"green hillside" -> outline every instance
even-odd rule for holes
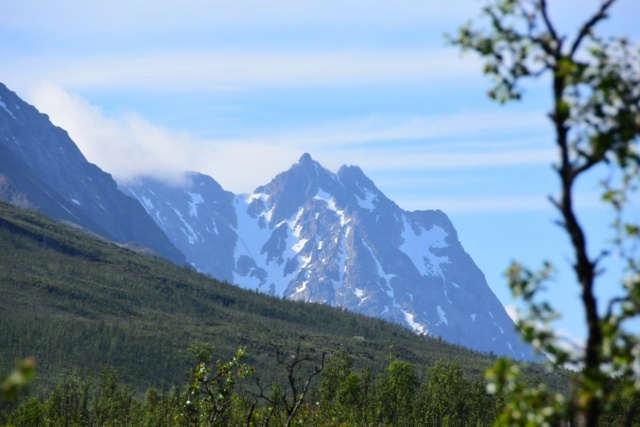
[[[48,387],[75,370],[94,375],[106,364],[114,367],[125,382],[142,391],[151,386],[165,389],[175,384],[183,384],[190,361],[188,345],[197,340],[213,345],[216,358],[225,360],[233,356],[237,348],[246,346],[248,361],[266,382],[279,374],[274,347],[291,351],[299,345],[311,354],[320,350],[330,354],[343,351],[352,357],[356,368],[368,367],[374,372],[383,370],[387,364],[391,345],[398,359],[410,362],[421,372],[439,360],[458,360],[468,375],[477,376],[491,363],[491,359],[480,354],[427,337],[418,336],[402,327],[323,305],[287,301],[246,290],[204,276],[187,267],[179,267],[151,255],[129,249],[95,237],[66,225],[53,222],[36,213],[0,202],[0,372],[8,372],[17,358],[32,356],[36,357],[38,377],[36,388]]]
[[[412,332],[406,328],[323,305],[288,301],[245,290],[170,263],[148,253],[118,245],[69,226],[52,221],[39,214],[0,202],[0,379],[10,372],[18,358],[35,357],[37,377],[30,390],[31,399],[3,404],[0,393],[0,422],[21,426],[48,425],[269,425],[289,425],[293,422],[308,425],[442,425],[487,425],[494,421],[502,407],[503,396],[487,396],[482,374],[494,358]],[[522,364],[529,379],[566,390],[567,376],[549,376],[540,365]],[[235,388],[234,356],[239,348],[247,349],[239,369],[251,365],[252,376]],[[294,406],[305,382],[323,361],[327,362],[312,384],[303,406]],[[201,360],[209,360],[207,347],[213,347],[213,359],[223,361],[212,372],[195,363],[194,353]],[[220,390],[211,395],[206,390],[210,384]],[[225,408],[216,414],[214,402]]]

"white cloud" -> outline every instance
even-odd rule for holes
[[[273,143],[267,145],[254,141],[219,142],[202,140],[187,133],[171,131],[151,123],[132,113],[114,117],[106,117],[100,109],[90,104],[79,96],[70,94],[55,85],[48,84],[39,86],[31,92],[30,101],[41,111],[49,114],[53,123],[65,129],[89,161],[94,163],[119,180],[127,180],[139,175],[149,175],[172,181],[179,181],[184,171],[192,170],[208,174],[232,191],[251,191],[255,186],[267,182],[277,173],[289,167],[302,154],[294,147]]]
[[[53,122],[66,130],[88,159],[121,180],[125,180],[139,174],[160,176],[176,179],[183,170],[196,170],[212,176],[228,189],[237,192],[245,192],[267,182],[277,173],[289,167],[304,152],[310,152],[328,168],[335,169],[349,159],[367,170],[448,169],[479,167],[513,166],[535,163],[549,163],[553,154],[550,150],[535,148],[535,142],[526,140],[521,144],[511,142],[492,142],[430,143],[431,139],[445,136],[447,127],[457,123],[456,134],[477,133],[491,136],[492,125],[505,121],[504,117],[493,118],[485,113],[477,113],[476,121],[473,114],[465,113],[463,118],[458,116],[410,119],[403,123],[398,123],[398,119],[381,126],[376,120],[374,128],[369,121],[337,124],[334,128],[300,130],[291,134],[279,133],[244,139],[203,140],[185,132],[176,132],[151,123],[133,113],[107,118],[101,110],[80,97],[69,93],[54,85],[39,85],[31,94],[30,99],[40,110],[49,114]],[[481,207],[485,210],[508,209],[512,206],[535,208],[538,203],[528,198],[485,200],[480,204],[473,200],[455,201],[441,200],[442,206],[454,211]],[[532,124],[526,113],[524,117],[510,116],[510,123]],[[420,145],[408,140],[406,148],[402,145],[404,139],[422,139]],[[388,141],[388,144],[371,145],[371,141]]]
[[[185,134],[172,133],[158,126],[152,125],[134,114],[130,114],[114,119],[105,117],[101,110],[78,96],[72,95],[53,85],[41,85],[32,91],[30,99],[39,110],[49,114],[52,122],[66,130],[88,160],[117,177],[126,179],[136,174],[152,174],[175,180],[189,162],[189,151],[181,148],[193,146],[195,141]]]

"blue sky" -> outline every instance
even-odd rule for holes
[[[505,305],[513,304],[502,273],[513,259],[534,267],[547,258],[559,269],[548,296],[565,315],[558,325],[579,338],[584,334],[576,287],[570,269],[571,251],[561,230],[552,222],[557,218],[546,197],[557,193],[558,184],[551,167],[555,155],[550,124],[546,118],[550,91],[546,79],[526,85],[525,101],[503,107],[490,102],[485,95],[491,83],[482,75],[479,60],[445,45],[444,36],[479,14],[483,1],[474,0],[431,1],[405,0],[386,1],[374,0],[303,2],[288,0],[260,1],[174,0],[89,2],[81,0],[4,0],[0,8],[0,80],[67,130],[88,159],[121,180],[140,174],[153,174],[176,180],[182,170],[196,170],[210,175],[231,192],[250,192],[290,166],[306,151],[333,172],[342,164],[358,164],[386,195],[406,210],[441,209],[448,214],[458,231],[460,241],[485,274],[491,287]],[[595,249],[609,237],[607,225],[610,219],[598,202],[596,177],[579,185],[578,203]],[[607,34],[626,35],[640,42],[640,4],[635,0],[620,0],[601,29]],[[557,26],[571,33],[598,4],[595,0],[550,0],[551,13]],[[600,294],[609,295],[619,287],[615,271],[600,278]]]

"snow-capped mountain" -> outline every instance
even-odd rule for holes
[[[188,184],[179,187],[149,178],[138,178],[134,181],[120,185],[121,190],[139,200],[148,213],[175,245],[185,256],[188,262],[198,270],[219,279],[233,282],[235,261],[233,255],[238,235],[236,231],[236,213],[234,205],[235,195],[226,191],[211,177],[197,173],[190,173],[185,177]]]
[[[186,185],[175,187],[150,179],[141,179],[121,187],[122,191],[137,198],[155,221],[198,270],[244,287],[291,299],[326,303],[401,324],[420,333],[428,334],[481,351],[523,359],[532,359],[530,347],[520,342],[512,321],[487,284],[483,274],[460,244],[456,231],[445,214],[439,210],[407,212],[389,200],[357,166],[344,166],[335,173],[328,171],[306,154],[288,170],[248,195],[235,195],[225,191],[211,177],[192,173]]]
[[[163,232],[149,217],[138,201],[121,193],[111,176],[87,161],[75,144],[64,130],[53,125],[47,116],[38,111],[0,83],[0,199],[35,208],[53,218],[73,222],[109,239],[123,243],[131,243],[149,248],[173,262],[181,264],[185,262],[185,257],[170,241]]]
[[[195,172],[187,176],[186,184],[176,186],[145,178],[121,186],[120,192],[111,176],[87,161],[67,133],[0,83],[0,199],[37,209],[54,218],[75,223],[107,238],[120,242],[142,245],[179,264],[187,261],[200,271],[244,287],[291,299],[326,303],[401,324],[420,333],[428,334],[481,351],[533,360],[529,346],[521,343],[505,310],[490,289],[482,273],[461,246],[455,229],[445,214],[438,210],[409,212],[402,209],[380,192],[357,166],[344,166],[335,173],[328,171],[306,154],[289,169],[248,195],[236,195],[226,191],[210,177]]]

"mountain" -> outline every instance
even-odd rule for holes
[[[88,162],[66,132],[52,124],[49,118],[21,99],[0,82],[0,199],[9,201],[36,209],[55,219],[71,222],[114,241],[143,246],[178,264],[185,263],[185,257],[171,242],[164,233],[147,214],[138,201],[120,192],[114,179],[95,165]]]
[[[324,168],[305,153],[297,163],[248,195],[235,195],[226,191],[210,177],[192,172],[186,185],[172,186],[150,178],[141,179],[121,186],[122,191],[138,199],[150,215],[197,270],[244,287],[293,300],[320,302],[402,325],[419,333],[436,337],[480,351],[529,360],[533,358],[530,347],[521,342],[512,321],[489,287],[483,274],[463,248],[453,225],[442,211],[434,210],[409,212],[402,209],[384,195],[358,166],[343,166],[335,174]]]
[[[403,325],[412,330],[481,351],[523,359],[532,359],[530,348],[519,341],[511,320],[487,284],[482,273],[461,246],[455,228],[442,211],[405,211],[388,199],[357,166],[344,166],[335,173],[328,171],[306,154],[289,169],[248,195],[236,195],[226,191],[210,177],[196,173],[188,174],[187,184],[175,186],[147,178],[121,185],[120,191],[111,176],[87,161],[65,131],[53,125],[47,118],[0,83],[0,199],[41,211],[52,218],[73,223],[116,242],[146,247],[179,265],[188,262],[198,270],[219,279],[286,299],[324,303]]]
[[[235,261],[233,248],[236,244],[238,236],[235,230],[237,226],[234,194],[226,191],[211,177],[197,173],[188,173],[184,179],[190,184],[183,186],[174,186],[154,179],[141,177],[120,186],[123,192],[139,200],[148,213],[174,244],[186,257],[189,263],[198,270],[218,279],[233,282]]]
[[[399,358],[421,368],[435,365],[437,361],[457,360],[469,375],[478,376],[493,363],[492,359],[464,348],[415,334],[396,325],[321,304],[310,304],[274,298],[214,280],[187,268],[178,267],[167,261],[132,251],[50,219],[41,214],[0,202],[0,373],[9,373],[16,359],[32,356],[37,360],[37,391],[50,389],[60,380],[78,372],[98,374],[105,364],[115,368],[125,383],[142,392],[152,386],[165,391],[177,384],[183,384],[194,360],[187,349],[196,340],[214,345],[216,359],[229,361],[239,347],[247,348],[247,362],[256,367],[256,375],[267,385],[277,379],[284,385],[287,380],[275,354],[275,345],[281,350],[295,352],[297,348],[315,359],[323,352],[338,356],[343,353],[352,358],[354,371],[369,367],[374,373],[383,371],[388,365],[389,347],[392,343]],[[543,366],[531,364],[522,368],[533,376],[542,373]]]

